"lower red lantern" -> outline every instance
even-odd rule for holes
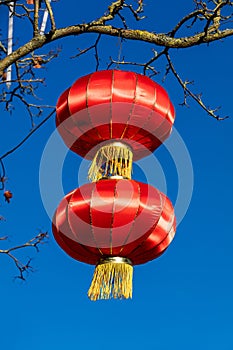
[[[132,277],[133,265],[145,263],[158,257],[165,251],[175,234],[176,224],[174,210],[170,201],[163,193],[151,186],[137,181],[120,178],[116,179],[110,178],[87,184],[71,192],[63,198],[56,211],[53,222],[53,232],[57,242],[65,252],[75,259],[87,263],[96,265],[92,283],[88,295],[91,300],[115,298],[132,298]]]

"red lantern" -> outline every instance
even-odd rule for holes
[[[132,296],[132,266],[143,263],[156,258],[164,252],[174,237],[176,226],[174,210],[170,201],[166,196],[152,186],[131,180],[131,173],[133,158],[137,160],[152,152],[169,136],[174,120],[174,108],[165,90],[160,86],[147,77],[136,73],[113,70],[96,72],[78,79],[73,85],[62,94],[57,103],[56,125],[67,146],[79,155],[92,160],[88,175],[93,182],[85,185],[69,193],[60,203],[54,216],[53,225],[53,233],[59,245],[74,259],[87,263],[96,265],[94,276],[88,294],[91,300],[114,298],[128,298]]]
[[[53,233],[59,245],[72,257],[83,262],[96,265],[93,281],[89,291],[90,299],[95,300],[100,298],[121,297],[127,298],[132,296],[132,265],[140,264],[156,258],[164,252],[174,236],[175,230],[175,220],[174,211],[170,201],[166,196],[152,186],[131,180],[119,179],[110,179],[84,185],[68,194],[60,203],[55,214],[53,222]]]
[[[98,171],[101,166],[98,161],[102,158],[107,160],[113,156],[115,160],[121,159],[122,147],[122,143],[128,150],[128,156],[125,152],[123,159],[128,160],[133,158],[137,160],[147,155],[152,152],[170,135],[175,115],[174,108],[170,100],[166,91],[159,85],[146,76],[131,72],[115,70],[109,70],[105,71],[98,71],[78,79],[75,83],[62,94],[59,99],[57,105],[57,112],[56,123],[60,133],[68,147],[79,155],[88,159],[93,159],[93,166],[90,171],[89,176],[93,181],[99,180]],[[121,142],[121,146],[113,146],[116,141]],[[118,175],[123,175],[121,173],[121,165],[118,168]],[[130,173],[130,166],[127,172]]]

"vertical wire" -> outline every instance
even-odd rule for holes
[[[118,40],[119,49],[118,52],[118,58],[117,60],[118,62],[116,66],[116,69],[119,69],[120,68],[120,64],[122,51],[122,44],[123,40],[119,35]]]

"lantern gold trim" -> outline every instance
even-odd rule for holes
[[[92,281],[90,288],[88,292],[88,296],[90,300],[95,301],[101,299],[125,299],[132,298],[132,289],[133,269],[132,262],[128,258],[120,257],[104,257],[106,258],[101,258],[99,262],[96,266]]]

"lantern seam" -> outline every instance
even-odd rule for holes
[[[173,224],[170,230],[164,238],[159,244],[148,250],[143,251],[143,255],[140,253],[134,257],[133,258],[131,257],[128,259],[132,260],[133,264],[133,265],[137,265],[146,263],[153,260],[157,258],[164,253],[164,251],[168,248],[170,244],[173,240],[175,236],[175,228],[177,227],[173,227]],[[171,240],[170,240],[165,249],[164,249],[158,254],[152,258],[148,260],[143,259],[143,257],[147,254],[151,253],[155,250],[169,238],[171,236]],[[137,259],[141,257],[142,258],[138,260],[139,262],[138,261],[137,263]],[[173,235],[171,235],[171,230],[172,232],[173,230]],[[136,247],[139,248],[140,246]],[[139,261],[144,261],[142,262]],[[135,261],[136,258],[136,262]],[[135,250],[136,252],[136,249]]]
[[[120,254],[122,254],[122,252],[124,249],[126,244],[129,239],[130,235],[131,234],[135,224],[136,220],[137,219],[140,206],[141,200],[141,195],[140,186],[137,182],[138,189],[139,199],[139,204],[137,210],[135,214],[135,216],[130,229],[124,242],[122,247],[120,251]],[[133,179],[132,181],[134,182]]]
[[[95,236],[93,227],[92,212],[92,207],[93,195],[94,191],[96,188],[97,183],[94,183],[94,185],[91,192],[90,200],[89,213],[90,225],[91,229],[91,233],[93,237],[93,239],[96,245],[96,249],[98,249],[98,250],[102,256],[103,255],[104,255],[102,251],[99,247],[97,243],[96,237]]]
[[[173,209],[173,216],[172,216],[167,224],[168,225],[170,225],[170,229],[172,228],[174,221],[175,218],[174,211]],[[159,217],[162,218],[162,217],[163,216]],[[158,223],[159,225],[159,220]],[[170,230],[168,231],[170,232]]]
[[[135,105],[136,99],[136,90],[138,79],[138,75],[134,73],[136,83],[135,81],[135,84],[134,95],[132,103],[131,109],[129,113],[127,121],[126,121],[124,129],[120,137],[120,139],[123,139],[127,129],[128,128],[130,119],[132,115],[133,110]]]
[[[127,139],[129,139],[130,140],[138,134],[140,130],[145,130],[144,128],[148,123],[150,120],[152,116],[152,114],[155,110],[156,99],[157,97],[156,90],[156,86],[154,83],[154,97],[153,108],[154,109],[150,108],[151,109],[148,115],[148,119],[145,122],[139,129],[137,132]],[[135,95],[136,93],[136,87],[135,89]],[[145,107],[148,108],[149,110],[149,107]],[[136,100],[136,98],[134,99]],[[135,102],[136,105],[136,101]]]
[[[110,235],[110,255],[112,255],[112,234],[113,228],[114,216],[116,201],[116,189],[118,181],[115,181],[114,192],[113,203],[112,207],[111,220]]]
[[[110,117],[111,115],[110,124],[110,138],[112,139],[113,132],[112,127],[112,105],[114,86],[114,70],[112,70],[112,75],[111,90],[110,105]]]
[[[72,248],[72,246],[68,245],[63,238],[64,235],[65,234],[57,232],[57,234],[54,234],[54,237],[58,245],[61,247],[61,246],[58,242],[58,240],[62,241],[63,245],[62,249],[68,254],[69,255],[76,260],[81,261],[78,259],[73,257],[67,252],[66,251],[66,249],[71,251],[74,255],[78,255],[83,259],[82,263],[87,263],[91,265],[96,265],[99,259],[99,256],[95,253],[89,251],[87,247],[86,247],[82,244],[78,242],[77,243],[88,253],[88,257],[91,254],[95,259],[96,260],[94,264],[94,262],[89,262],[91,261],[89,257],[87,259],[87,256]],[[62,237],[61,235],[62,234]]]
[[[78,123],[77,124],[73,118],[73,115],[75,115],[71,112],[70,107],[70,96],[71,90],[74,84],[69,88],[69,89],[67,97],[67,106],[69,113],[69,117],[67,118],[71,118],[75,126],[77,127],[81,134],[82,135],[84,131],[80,127]],[[80,138],[76,139],[74,143],[73,144],[77,143],[75,142]],[[64,129],[68,131],[65,127],[64,125]],[[69,132],[72,136],[73,136],[73,134]],[[76,147],[74,148],[79,148],[77,147]],[[90,77],[89,75],[89,77],[88,80]]]
[[[65,211],[66,215],[66,219],[69,225],[69,228],[74,236],[76,236],[75,232],[73,230],[71,224],[70,226],[69,214],[68,216],[69,212],[69,204],[73,196],[76,191],[74,190],[71,196],[70,197],[69,201],[67,201],[67,203]],[[78,243],[89,255],[90,253],[89,249],[78,240],[77,244]],[[64,241],[60,235],[59,236],[67,247],[71,249],[72,250]],[[62,235],[64,235],[64,236],[66,235],[62,232],[61,231]],[[68,237],[68,238],[72,240],[72,238]],[[78,253],[76,254],[80,254],[82,257],[82,254]],[[75,254],[75,250],[73,250],[74,252]],[[59,231],[60,233],[60,230]],[[83,256],[84,258],[84,255]],[[98,255],[97,256],[98,258]]]
[[[69,116],[73,115],[71,113],[69,99],[71,88],[73,86],[69,86],[71,87],[69,88],[66,101],[67,101],[67,107],[69,112]]]
[[[93,124],[91,116],[89,109],[88,100],[88,91],[91,79],[91,76],[92,78],[93,74],[91,74],[88,79],[88,81],[86,85],[86,106],[87,112],[90,122],[91,128],[88,129],[88,131],[92,130],[94,129],[97,136],[98,136],[99,140],[104,141],[103,137],[100,134],[98,130],[98,128],[96,128]]]
[[[152,224],[151,231],[151,232],[139,245],[134,249],[132,251],[129,255],[130,257],[130,254],[134,253],[134,252],[141,247],[150,236],[158,224],[159,220],[159,218],[156,223],[153,226]],[[162,199],[163,199],[160,191],[158,191],[160,199],[160,204],[162,209],[161,210],[160,215],[161,215],[163,210],[162,203]]]
[[[80,127],[75,121],[73,118],[73,115],[75,115],[71,112],[70,107],[70,100],[69,102],[71,89],[73,86],[73,84],[69,89],[69,91],[67,97],[67,105],[69,112],[69,117],[67,118],[71,118],[74,124],[79,130],[82,135],[83,131]],[[73,144],[76,143],[77,139],[78,140],[77,138]],[[64,129],[68,131],[65,127],[64,125]],[[69,134],[73,135],[72,133]]]
[[[169,103],[170,101],[169,107],[166,114],[166,118],[171,125],[173,125],[175,117],[175,109],[173,105],[171,100],[170,99],[169,97]],[[169,115],[170,113],[172,120],[170,120]],[[172,114],[172,109],[174,109],[174,114]],[[171,108],[172,107],[174,108]]]

